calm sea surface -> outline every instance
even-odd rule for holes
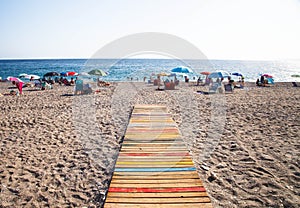
[[[121,60],[109,59],[46,59],[36,59],[32,60],[0,60],[0,77],[4,79],[9,76],[17,76],[22,73],[31,74],[35,74],[41,76],[46,73],[51,71],[62,72],[72,71],[79,72],[87,72],[93,69],[102,69],[110,74],[102,79],[113,81],[124,81],[131,78],[141,81],[145,77],[149,78],[152,73],[156,74],[160,72],[170,72],[172,68],[179,66],[188,66],[196,73],[188,75],[191,79],[201,72],[206,71],[224,70],[230,72],[241,72],[245,77],[245,81],[255,81],[261,73],[268,73],[273,75],[275,82],[300,81],[300,78],[292,77],[290,76],[296,74],[300,75],[300,60],[288,61],[245,61],[223,60],[183,60],[183,61],[172,59],[123,59]]]

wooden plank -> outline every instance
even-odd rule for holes
[[[185,143],[183,141],[179,141],[173,140],[173,142],[165,141],[167,142],[155,142],[157,143],[149,142],[140,142],[139,140],[134,142],[125,141],[123,142],[122,147],[129,146],[138,146],[147,147],[151,146],[151,147],[155,146],[160,147],[171,146],[169,145],[176,146],[185,146]]]
[[[189,156],[189,153],[187,152],[178,152],[177,153],[171,152],[156,152],[158,153],[146,152],[139,153],[135,152],[136,153],[130,152],[126,153],[124,152],[120,152],[120,156],[127,156],[131,157],[140,156],[166,156],[164,157],[169,156]]]
[[[178,192],[172,193],[174,192],[164,193],[133,193],[115,192],[109,192],[108,195],[108,197],[118,197],[123,198],[127,197],[134,198],[144,198],[149,197],[147,198],[158,197],[167,197],[171,198],[178,197],[203,197],[208,196],[206,192]]]
[[[143,161],[147,162],[152,161],[158,161],[179,162],[179,161],[182,162],[193,162],[191,158],[187,157],[170,157],[172,158],[164,157],[130,157],[132,158],[126,157],[121,157],[123,158],[118,158],[118,162],[125,161]]]
[[[192,165],[177,164],[171,165],[172,164],[167,165],[169,164],[164,165],[156,164],[153,165],[149,164],[139,164],[133,165],[135,164],[129,165],[130,164],[126,165],[120,165],[118,164],[114,167],[119,168],[191,168],[194,166]]]
[[[176,162],[170,161],[117,161],[116,165],[192,165],[192,166],[194,165],[192,161],[174,161]]]
[[[194,165],[192,161],[174,161],[176,162],[170,161],[172,162],[168,161],[119,161],[115,164],[120,165],[140,165],[144,164],[155,165],[174,165],[178,164],[179,166],[179,164],[186,165]]]
[[[209,197],[199,197],[181,198],[182,197],[174,198],[159,198],[155,197],[157,198],[143,198],[142,201],[145,204],[150,203],[148,204],[165,203],[201,203],[210,202],[210,201]],[[120,202],[125,203],[141,203],[141,199],[139,198],[125,198],[113,197],[109,197],[111,198],[107,198],[107,202],[111,202],[116,203]]]
[[[197,175],[199,179],[199,177],[196,171],[181,171],[177,172],[173,171],[175,172],[114,172],[114,176],[123,175],[141,176],[158,176],[156,175],[163,176],[170,176],[174,177],[176,176],[191,175],[189,176]]]
[[[143,146],[145,147],[138,145],[140,146],[133,146],[135,145],[129,146],[122,146],[122,151],[125,150],[142,150],[140,149],[147,150],[163,150],[170,149],[174,150],[174,151],[178,149],[179,150],[184,150],[186,153],[187,151],[185,146],[174,145],[174,146],[170,144],[169,145],[163,146],[151,146],[153,147],[147,146]]]
[[[115,187],[110,187],[109,190],[111,192],[115,192],[134,193],[168,193],[187,192],[204,192],[206,191],[204,187],[172,187],[166,188],[168,187],[160,188],[136,188],[138,187],[130,188],[122,188],[118,187],[114,188]]]
[[[201,181],[199,179],[198,182],[194,183],[179,183],[181,182],[169,184],[170,183],[157,183],[153,184],[149,183],[148,184],[142,183],[138,184],[138,183],[131,184],[133,183],[119,183],[121,184],[115,183],[111,183],[110,186],[112,188],[183,188],[198,187],[202,187],[203,185]]]
[[[168,168],[115,168],[115,172],[171,172],[188,171],[194,171],[196,170],[195,167],[191,167],[177,168],[172,168],[166,167]]]
[[[184,204],[182,203],[174,204],[176,203],[160,204],[152,204],[134,203],[106,203],[104,207],[107,208],[213,208],[211,204],[212,203],[188,203]]]
[[[183,148],[170,148],[172,147],[168,148],[145,148],[139,147],[141,148],[126,148],[122,149],[122,152],[126,153],[127,152],[142,152],[147,153],[147,152],[151,153],[160,152],[188,152]]]
[[[142,138],[130,138],[126,137],[124,138],[128,141],[132,141],[136,142],[137,141],[152,142],[171,142],[178,139],[178,137],[170,138],[162,138],[164,137],[158,138],[144,138],[146,137]]]
[[[134,184],[138,183],[143,184],[154,184],[175,183],[198,183],[199,181],[199,179],[180,179],[182,178],[176,179],[165,179],[157,180],[153,179],[151,180],[133,179],[118,179],[114,178],[112,179],[113,183],[118,184],[123,184],[121,183],[128,184]]]
[[[199,177],[198,174],[188,175],[149,175],[116,175],[116,173],[113,177],[113,180],[127,180],[125,179],[132,180],[137,180],[141,179],[146,180],[156,180],[173,179],[182,179],[180,180],[189,179],[198,179],[199,181]]]

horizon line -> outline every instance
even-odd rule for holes
[[[83,58],[75,57],[76,58],[72,57],[29,57],[27,58],[0,58],[0,61],[11,60],[70,60],[74,59],[81,60],[102,59],[115,60],[120,58],[87,58],[81,57]],[[230,61],[300,61],[300,58],[294,58],[276,59],[227,59],[217,58],[197,59],[193,59],[185,58],[180,60],[211,60]],[[124,59],[143,59],[148,60],[146,59],[153,60],[177,60],[174,58],[154,58],[156,57],[149,58],[145,57],[137,58],[133,58],[127,57],[129,58],[121,58]]]

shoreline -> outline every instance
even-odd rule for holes
[[[137,82],[126,82],[122,83],[114,83],[109,87],[100,89],[98,94],[79,96],[71,96],[74,86],[69,87],[56,85],[53,90],[39,91],[29,91],[25,87],[21,96],[0,96],[1,110],[1,153],[0,174],[1,182],[0,203],[3,207],[16,206],[101,206],[108,185],[132,108],[136,104],[161,104],[166,106],[177,124],[190,151],[199,174],[215,207],[259,207],[276,206],[297,207],[300,203],[297,199],[300,188],[299,183],[299,134],[300,118],[299,103],[300,99],[299,88],[292,87],[291,82],[277,83],[271,87],[256,87],[254,83],[247,82],[244,90],[235,90],[233,94],[224,94],[223,98],[226,116],[222,117],[224,125],[222,132],[217,132],[218,141],[208,141],[211,126],[213,97],[194,93],[199,89],[206,91],[207,87],[195,86],[180,86],[178,90],[164,91],[155,91],[155,86]],[[209,147],[215,149],[203,160],[201,151]],[[0,93],[8,92],[9,83],[0,83]],[[122,87],[126,85],[136,94],[123,94]],[[92,106],[92,111],[86,110],[88,106]],[[190,104],[184,104],[189,98]],[[74,111],[74,105],[80,108]],[[90,140],[83,140],[87,135]],[[94,113],[92,121],[89,116]],[[91,128],[90,122],[95,123]],[[95,103],[84,102],[89,100]]]

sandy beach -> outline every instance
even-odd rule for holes
[[[72,96],[74,87],[54,85],[54,89],[42,91],[31,88],[24,88],[22,96],[0,96],[0,207],[102,207],[122,140],[134,104],[157,104],[166,105],[178,126],[189,149],[200,177],[203,181],[214,207],[300,207],[300,177],[300,88],[292,87],[292,83],[278,83],[270,87],[257,87],[252,83],[246,83],[246,89],[235,89],[233,94],[206,95],[195,92],[208,89],[203,86],[188,86],[184,83],[175,90],[157,91],[155,86],[137,82],[113,83],[108,87],[102,87],[99,92],[90,95]],[[11,83],[0,83],[0,93],[10,92]]]

